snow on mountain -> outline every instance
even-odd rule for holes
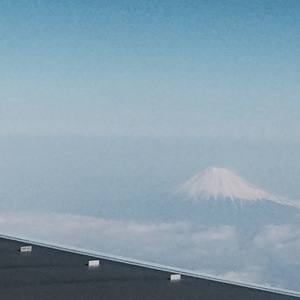
[[[267,200],[284,205],[294,206],[299,208],[298,204],[284,197],[274,195],[256,187],[237,175],[232,171],[225,168],[211,167],[197,174],[180,186],[176,193],[183,194],[189,198],[195,200],[205,199],[207,200],[212,199],[217,200],[223,198],[228,198],[234,201],[240,200],[255,201]]]

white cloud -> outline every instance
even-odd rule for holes
[[[255,246],[261,249],[268,249],[268,253],[270,257],[274,260],[279,262],[284,265],[300,266],[300,228],[294,224],[282,224],[280,225],[268,225],[254,238],[253,242]]]
[[[149,223],[143,224],[135,222],[125,222],[92,217],[66,214],[41,214],[25,212],[19,213],[0,213],[0,225],[3,232],[11,235],[24,236],[29,238],[45,240],[51,242],[68,244],[68,245],[140,259],[148,260],[156,262],[195,269],[200,267],[212,261],[212,256],[219,261],[225,252],[234,252],[238,249],[235,240],[235,228],[228,226],[224,226],[212,228],[206,230],[197,228],[186,222],[162,223]]]

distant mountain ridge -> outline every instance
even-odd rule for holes
[[[225,168],[215,167],[211,167],[195,175],[177,188],[175,194],[181,195],[190,200],[197,202],[203,200],[214,200],[218,202],[225,198],[229,199],[234,202],[239,201],[270,201],[278,204],[291,206],[300,208],[298,203],[287,198],[273,194],[256,187],[241,177],[237,175],[231,170]]]

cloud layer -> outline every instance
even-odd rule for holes
[[[134,259],[138,259],[171,266],[194,270],[202,273],[220,276],[230,280],[276,286],[280,288],[292,289],[296,290],[299,285],[298,278],[294,276],[292,268],[300,265],[300,256],[298,251],[300,244],[300,230],[290,225],[270,225],[263,228],[259,234],[245,244],[236,227],[225,225],[206,229],[201,226],[188,222],[150,223],[139,223],[131,221],[124,221],[69,214],[54,214],[22,212],[9,212],[0,214],[0,225],[2,233],[9,235],[18,236],[92,250],[118,255]],[[280,271],[284,270],[284,276],[274,269],[275,265]]]

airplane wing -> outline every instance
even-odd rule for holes
[[[194,299],[200,300],[292,300],[300,299],[300,294],[292,293],[265,288],[228,282],[166,267],[118,258],[95,253],[85,252],[74,249],[69,249],[59,246],[53,246],[41,243],[4,236],[0,236],[0,299],[8,300],[13,299],[32,300],[36,299],[43,300],[51,299],[60,300],[94,299],[111,300],[155,300],[185,300]]]

